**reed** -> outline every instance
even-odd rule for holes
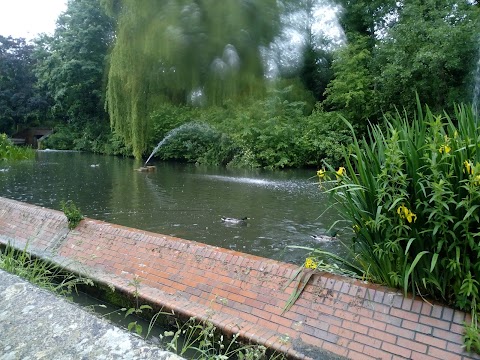
[[[348,267],[370,281],[398,288],[425,297],[438,299],[452,306],[472,313],[472,323],[468,325],[465,337],[467,350],[480,350],[478,336],[478,315],[480,260],[480,131],[477,118],[471,108],[465,105],[458,105],[453,116],[446,114],[433,114],[428,107],[422,108],[418,102],[417,112],[413,120],[398,112],[395,116],[385,117],[385,124],[371,126],[367,137],[360,140],[356,138],[350,125],[354,140],[345,157],[345,171],[340,171],[328,166],[325,172],[319,171],[322,181],[330,176],[332,186],[328,189],[353,229],[352,266]]]

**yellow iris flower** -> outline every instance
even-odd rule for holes
[[[337,180],[339,180],[345,175],[346,171],[344,167],[339,167],[339,168],[336,172],[336,176]]]
[[[410,223],[415,222],[417,218],[416,214],[415,214],[408,209],[408,208],[403,205],[402,205],[397,208],[397,214],[401,217],[399,218],[405,219]]]
[[[321,169],[317,171],[317,176],[321,179],[323,179],[325,177],[326,171],[325,169]]]
[[[313,257],[307,257],[305,261],[305,268],[312,269],[316,269],[318,264],[317,263]]]
[[[467,174],[473,174],[472,163],[470,161],[466,160],[464,162],[465,169]]]
[[[449,145],[445,144],[446,145],[442,145],[439,149],[440,154],[441,153],[446,152],[444,153],[449,153],[451,151],[451,147]]]

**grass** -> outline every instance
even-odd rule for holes
[[[92,286],[94,282],[88,278],[84,278],[67,271],[62,267],[32,256],[27,250],[27,245],[22,252],[17,250],[9,244],[5,247],[0,249],[0,269],[23,278],[33,284],[62,295],[67,295],[76,289],[77,285],[82,284]]]

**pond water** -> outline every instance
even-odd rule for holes
[[[0,163],[0,196],[50,208],[60,210],[60,201],[73,200],[85,216],[126,226],[178,237],[286,262],[302,263],[307,251],[287,248],[291,245],[317,247],[342,255],[343,247],[338,241],[319,245],[310,235],[324,233],[340,216],[333,208],[323,213],[329,206],[329,198],[319,190],[314,169],[276,171],[231,169],[165,162],[153,163],[156,167],[156,172],[142,172],[134,171],[143,164],[135,159],[74,152],[38,151],[35,160]],[[248,217],[247,225],[228,225],[221,221],[222,216],[239,218]]]

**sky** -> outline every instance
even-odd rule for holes
[[[43,32],[53,34],[56,20],[60,13],[66,10],[66,4],[67,0],[0,0],[0,35],[6,36],[11,36],[16,38],[23,37],[27,39],[31,39]]]

